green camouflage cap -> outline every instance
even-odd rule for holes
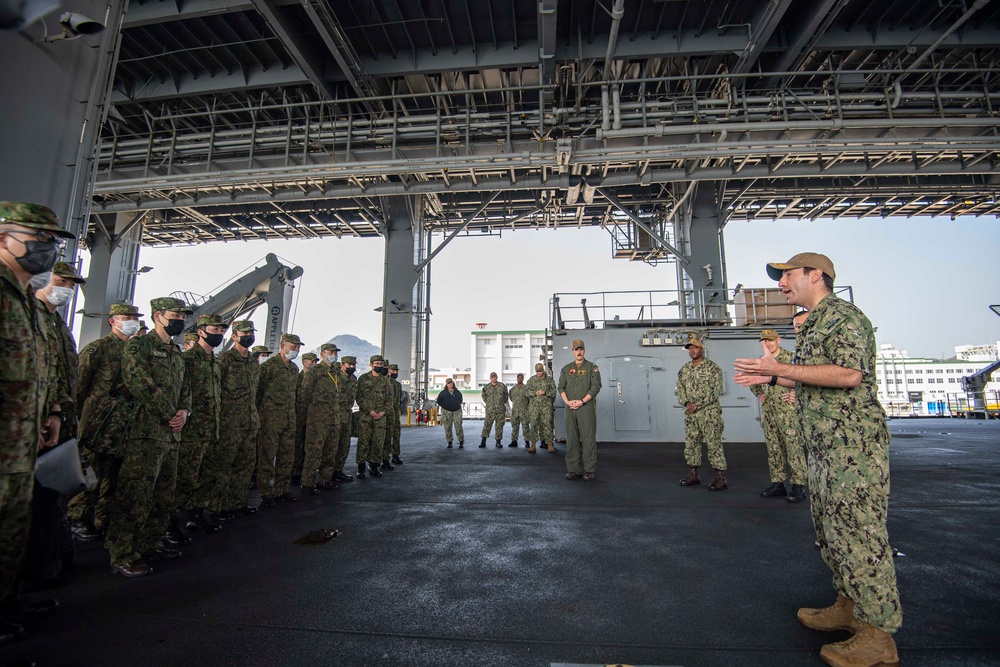
[[[197,333],[185,333],[183,340],[184,343],[193,342],[197,342],[199,337]]]
[[[197,321],[197,327],[206,326],[218,326],[227,327],[227,325],[223,319],[217,315],[209,313],[211,314],[203,314],[198,316]]]
[[[262,345],[256,345],[251,348],[251,352],[255,354],[262,354],[264,353],[271,354],[271,351],[266,346]]]
[[[352,364],[356,365],[357,361],[355,356],[345,356],[341,358],[340,363],[345,364]]]
[[[74,235],[60,226],[58,217],[53,210],[43,205],[20,202],[0,201],[0,225],[7,224],[17,225],[67,238],[74,238]]]
[[[152,299],[150,303],[152,311],[159,311],[164,310],[178,312],[190,314],[194,311],[181,300],[174,297],[161,297]]]
[[[321,344],[320,351],[323,352],[340,352],[339,348],[334,344],[329,343]]]
[[[394,370],[398,371],[399,369],[398,365],[396,364],[390,364],[389,366],[389,370]]]
[[[384,362],[384,359],[382,355],[378,354],[370,356],[370,363],[372,364],[377,361],[381,361]]]
[[[255,328],[253,322],[249,320],[239,320],[232,323],[231,327],[234,332],[254,332]]]
[[[281,343],[289,343],[297,345],[302,345],[302,342],[298,336],[294,334],[282,334],[280,340]]]
[[[332,365],[333,369],[340,370],[341,368],[341,362],[339,361],[334,361]]]
[[[119,303],[111,305],[109,314],[110,316],[123,315],[130,316],[141,317],[145,314],[139,313],[137,307],[130,304]]]
[[[85,284],[86,280],[81,276],[79,274],[73,266],[63,261],[59,261],[54,264],[52,271],[53,274],[73,281],[79,284]]]
[[[314,353],[312,352],[308,352],[301,355],[301,359],[304,360],[318,360],[318,356]]]
[[[139,323],[139,329],[140,331],[145,330],[149,331],[148,330],[149,328],[147,324],[144,320],[140,320]]]

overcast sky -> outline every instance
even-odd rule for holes
[[[774,287],[763,270],[767,261],[782,261],[803,250],[826,253],[835,264],[838,285],[853,286],[855,300],[878,329],[879,343],[891,343],[915,356],[950,357],[956,345],[1000,342],[1000,319],[987,308],[1000,300],[1000,225],[995,218],[946,219],[731,222],[725,232],[729,287]],[[492,330],[544,329],[548,322],[548,303],[553,293],[675,289],[675,267],[612,259],[610,234],[598,228],[506,232],[500,237],[457,238],[434,259],[432,273],[430,366],[467,368],[470,364],[470,332],[482,321]],[[383,239],[347,239],[237,242],[142,250],[139,264],[154,269],[137,277],[136,302],[147,315],[149,299],[180,290],[206,295],[241,274],[270,252],[305,270],[297,285],[291,330],[300,336],[309,350],[337,334],[353,334],[380,345],[381,315],[373,310],[381,304],[384,263]],[[265,315],[260,309],[254,319],[262,333]]]

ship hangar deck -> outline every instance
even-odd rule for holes
[[[478,423],[466,423],[471,448],[446,450],[439,428],[403,429],[403,464],[380,479],[357,480],[337,490],[234,521],[218,534],[196,538],[180,559],[158,565],[152,577],[130,581],[110,574],[104,552],[93,543],[78,546],[76,573],[56,592],[63,608],[21,641],[1,649],[0,664],[30,659],[41,665],[550,665],[554,664],[711,665],[819,664],[820,645],[846,636],[809,631],[795,620],[795,608],[831,602],[830,576],[814,547],[808,507],[757,496],[768,481],[763,445],[728,444],[730,489],[720,494],[676,485],[684,470],[680,444],[601,444],[597,483],[565,482],[562,453],[528,455],[524,449],[477,449]],[[889,527],[904,608],[904,625],[897,635],[902,662],[908,666],[1000,664],[1000,465],[997,458],[1000,423],[926,419],[893,421],[892,486]],[[320,546],[295,545],[294,540],[319,527],[340,529],[341,535]]]

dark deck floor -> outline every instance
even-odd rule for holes
[[[42,665],[527,665],[628,663],[634,665],[817,665],[822,643],[845,637],[806,630],[794,618],[798,606],[821,606],[833,600],[830,576],[814,547],[808,507],[757,496],[768,481],[763,445],[728,444],[730,490],[722,493],[676,485],[684,471],[680,444],[605,444],[600,446],[597,482],[565,482],[562,445],[557,455],[491,448],[444,449],[440,428],[403,429],[403,464],[380,479],[357,480],[334,491],[236,520],[218,534],[197,538],[178,560],[157,565],[153,576],[130,581],[110,574],[105,553],[95,544],[79,545],[76,576],[56,592],[64,607],[21,642],[0,648],[0,663],[30,658]],[[1000,665],[1000,423],[931,419],[893,422],[890,540],[902,554],[896,561],[905,619],[897,639],[904,665]],[[297,546],[294,541],[312,529],[339,528],[340,536],[321,546]],[[479,434],[476,422],[466,425],[470,436]]]

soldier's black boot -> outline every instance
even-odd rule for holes
[[[806,498],[806,487],[803,485],[793,484],[791,490],[786,498],[787,502],[796,503],[804,501]]]
[[[87,518],[82,521],[73,521],[71,529],[73,538],[82,542],[88,542],[102,538],[102,533],[94,525],[91,519]]]
[[[783,497],[787,495],[787,491],[786,488],[782,482],[773,482],[771,485],[761,492],[761,497],[769,498],[770,497]]]
[[[397,455],[393,455],[391,458],[391,462],[397,465],[403,464],[403,460]]]
[[[176,545],[182,545],[189,544],[192,540],[183,527],[185,522],[178,516],[173,518],[165,536],[166,540]]]
[[[385,459],[382,461],[381,468],[383,470],[391,470],[395,468],[395,466],[391,463],[390,459]]]
[[[366,477],[366,463],[359,463],[358,466],[357,478],[362,479]]]
[[[486,439],[484,436],[481,440],[481,445],[480,443],[479,448],[485,448],[486,446]]]
[[[503,448],[503,445],[500,439],[497,439],[496,442],[496,448]]]
[[[529,441],[526,439],[524,442],[524,446],[527,447],[530,445]]]
[[[460,449],[464,448],[464,441],[460,441],[459,443],[459,447]]]
[[[378,464],[370,462],[369,465],[369,471],[372,477],[380,477],[384,474],[379,470]]]
[[[517,440],[513,440],[508,444],[508,447],[513,448],[519,447],[518,446],[518,442]]]

